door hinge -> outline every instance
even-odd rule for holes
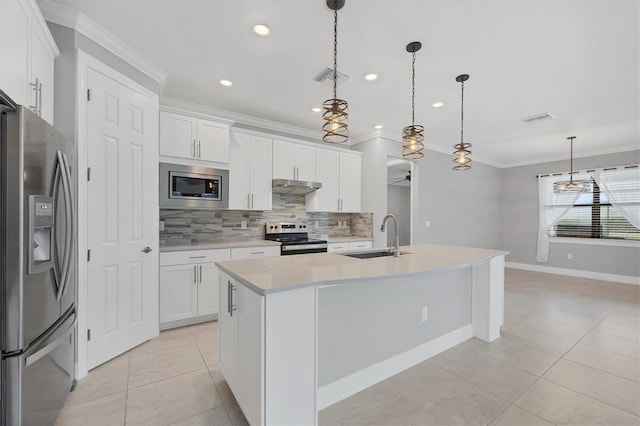
[[[89,168],[91,167],[87,168],[87,181],[90,181],[91,177],[91,168]]]
[[[87,89],[87,101],[90,101],[91,99],[91,93],[90,89]]]
[[[87,250],[87,262],[89,262],[91,258],[91,252],[90,250],[91,249]]]
[[[87,331],[87,341],[90,341],[91,339],[91,331],[89,328]]]

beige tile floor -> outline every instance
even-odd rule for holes
[[[508,269],[506,274],[505,321],[501,338],[491,343],[473,339],[321,411],[319,423],[341,425],[640,425],[640,287]],[[169,331],[92,371],[71,395],[57,421],[56,425],[123,425],[128,424],[167,425],[212,425],[247,424],[217,366],[217,323],[213,322]]]

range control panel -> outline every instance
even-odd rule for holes
[[[265,223],[265,232],[268,234],[272,234],[291,233],[295,233],[308,232],[308,223]]]

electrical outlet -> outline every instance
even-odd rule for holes
[[[159,221],[159,231],[164,231],[165,229],[165,221]]]
[[[567,255],[567,259],[570,260],[574,259],[573,258],[573,254],[572,253],[568,253]]]
[[[425,222],[425,228],[430,228],[430,221],[428,220],[426,221]]]
[[[241,225],[240,228],[242,229],[246,229],[247,227],[247,222],[246,220],[242,220],[240,224]]]
[[[428,309],[427,307],[423,307],[421,313],[422,322],[426,322],[428,319]]]
[[[319,221],[315,220],[317,221],[314,221],[314,227],[317,228],[319,227]]]

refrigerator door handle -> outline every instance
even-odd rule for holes
[[[62,158],[63,171],[62,176],[62,180],[65,193],[65,207],[66,211],[65,220],[65,255],[63,265],[62,285],[59,291],[58,300],[65,294],[69,278],[72,261],[73,246],[74,212],[74,207],[73,192],[71,186],[71,174],[66,155],[60,153]]]
[[[25,358],[25,367],[28,367],[36,362],[41,359],[57,347],[72,333],[73,333],[77,324],[77,316],[74,321],[67,331],[59,336],[54,340],[50,343],[33,354]]]

